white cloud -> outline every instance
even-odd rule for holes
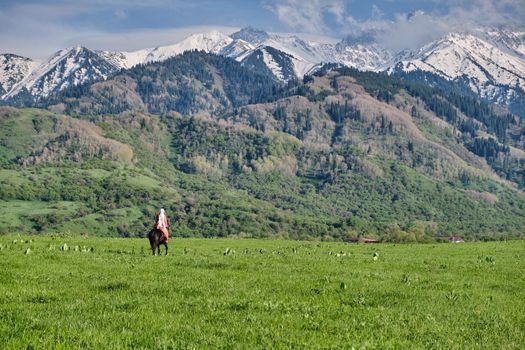
[[[447,13],[438,13],[434,10],[427,13],[419,13],[411,18],[405,13],[390,14],[389,19],[377,5],[371,5],[372,16],[365,20],[359,20],[350,14],[351,6],[351,1],[333,0],[314,0],[310,1],[292,0],[274,0],[268,7],[275,13],[280,21],[292,29],[309,33],[325,34],[337,32],[342,35],[359,33],[365,31],[372,31],[377,33],[379,42],[385,46],[396,51],[418,47],[440,37],[449,31],[472,31],[481,26],[486,26],[510,28],[525,27],[525,0],[431,0],[440,5],[446,4]],[[333,16],[335,20],[327,21],[329,15]]]
[[[266,7],[276,14],[279,20],[293,30],[300,31],[307,33],[326,34],[330,32],[330,28],[325,21],[325,15],[333,15],[337,23],[343,23],[346,10],[344,1],[340,0],[311,0],[307,1],[301,0],[284,0],[280,1],[274,1]]]
[[[18,5],[0,13],[0,47],[0,52],[6,52],[41,57],[49,55],[50,48],[58,49],[65,37],[71,35],[71,30],[60,24],[60,19],[71,14],[73,9],[67,6],[50,9],[49,7],[40,5]],[[44,55],[42,51],[46,51]]]
[[[385,29],[380,36],[379,40],[382,45],[395,51],[416,48],[437,39],[447,33],[450,29],[445,23],[434,17],[426,14],[420,14],[410,18],[403,14],[397,15],[394,21],[387,24]]]
[[[135,28],[131,30],[117,31],[109,31],[87,26],[68,25],[70,17],[92,15],[94,10],[101,10],[95,6],[88,6],[82,1],[77,2],[61,1],[53,4],[17,4],[13,6],[4,8],[0,13],[0,53],[13,53],[28,57],[39,59],[45,59],[57,50],[77,45],[83,45],[91,49],[112,50],[124,50],[128,51],[151,47],[173,44],[194,33],[216,30],[229,34],[238,29],[237,27],[221,26],[188,26],[176,28],[150,29]],[[122,8],[108,12],[121,20],[126,18],[129,14]],[[104,0],[93,0],[90,4],[97,3],[104,6]],[[135,0],[126,1],[122,0],[121,5],[132,4]],[[142,6],[141,2],[137,1],[137,6]]]
[[[80,44],[95,49],[118,50],[130,50],[172,44],[193,33],[217,29],[227,34],[233,32],[236,28],[225,26],[199,26],[179,28],[147,29],[136,26],[132,29],[109,27],[103,30],[84,20],[78,25],[72,19],[88,19],[102,12],[106,13],[114,23],[125,25],[137,19],[132,15],[143,8],[155,6],[165,11],[169,10],[176,13],[175,8],[191,8],[198,13],[199,9],[210,4],[210,0],[153,0],[149,1],[137,0],[48,0],[44,3],[9,0],[11,5],[2,2],[0,8],[0,53],[9,52],[37,58],[44,58],[60,48]],[[525,27],[525,0],[427,0],[446,7],[446,13],[429,12],[410,19],[403,13],[393,15],[383,13],[380,7],[371,4],[372,16],[364,21],[352,16],[352,4],[358,2],[353,0],[258,0],[265,8],[270,9],[281,22],[292,31],[316,35],[343,36],[347,34],[370,30],[380,33],[379,39],[381,43],[395,50],[417,47],[450,31],[463,30],[471,30],[480,25],[515,27]],[[200,23],[197,15],[192,23]]]
[[[46,34],[46,40],[41,40],[36,36],[26,36],[18,37],[12,36],[0,38],[0,48],[9,47],[15,47],[19,50],[10,50],[0,49],[0,53],[13,53],[28,57],[39,59],[44,59],[48,57],[53,53],[62,48],[80,45],[96,50],[121,51],[132,51],[141,49],[174,44],[193,34],[217,30],[228,35],[238,30],[238,27],[215,26],[195,26],[167,29],[151,29],[137,30],[115,33],[88,31],[76,32],[74,36],[66,34],[71,31],[66,28],[49,26],[45,28]]]
[[[127,15],[125,11],[121,9],[117,9],[115,12],[115,16],[120,19],[126,19],[127,17]]]
[[[314,42],[325,43],[329,43],[334,44],[338,43],[341,39],[321,34],[310,33],[298,32],[269,32],[270,34],[274,34],[282,36],[294,36],[294,35],[304,40]]]
[[[385,46],[398,50],[415,48],[438,38],[449,32],[472,32],[482,27],[495,27],[509,29],[525,28],[525,0],[501,0],[497,1],[489,0],[448,0],[449,8],[448,13],[444,14],[428,13],[418,13],[410,18],[405,14],[399,14],[391,21],[381,21],[375,24],[384,29],[380,39]],[[365,27],[373,23],[362,23]]]
[[[467,26],[471,27],[475,25],[499,26],[510,27],[525,27],[525,0],[465,0],[461,1],[457,0],[447,0],[450,7],[450,12],[445,18],[447,21],[456,26]]]
[[[207,32],[216,30],[228,35],[240,29],[239,27],[219,26],[191,26],[171,29],[149,29],[129,31],[118,33],[108,33],[104,32],[87,34],[83,36],[79,36],[66,42],[66,46],[72,46],[78,44],[85,46],[92,49],[116,51],[131,51],[141,49],[174,44],[193,34]]]

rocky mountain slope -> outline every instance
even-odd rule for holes
[[[498,32],[492,31],[476,35],[452,33],[439,40],[426,45],[417,51],[403,53],[396,57],[390,72],[408,72],[419,71],[433,73],[457,84],[464,85],[481,97],[491,102],[504,106],[516,107],[514,111],[524,115],[525,111],[520,111],[522,102],[525,95],[525,60],[523,38],[523,33]]]
[[[11,54],[2,54],[0,57],[0,92],[2,96],[9,92],[13,87],[27,76],[28,76],[33,69],[39,64],[31,60],[31,59]]]
[[[76,86],[85,83],[105,79],[117,71],[117,68],[109,62],[101,58],[98,53],[80,46],[74,48],[61,50],[55,53],[49,60],[42,64],[28,63],[34,69],[27,69],[23,71],[24,77],[16,82],[3,97],[7,100],[19,98],[34,100],[38,99],[72,86]]]

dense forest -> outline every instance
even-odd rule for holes
[[[146,111],[157,114],[173,111],[186,115],[204,111],[221,114],[228,108],[253,103],[265,102],[277,96],[282,88],[269,71],[250,69],[233,60],[202,52],[190,51],[165,61],[147,64],[141,64],[120,73],[112,80],[95,84],[80,85],[66,90],[40,102],[37,106],[48,107],[54,104],[65,104],[67,113],[119,113],[130,110]]]

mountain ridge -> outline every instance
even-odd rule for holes
[[[525,117],[525,112],[522,108],[525,104],[525,54],[524,33],[512,32],[487,28],[470,33],[451,33],[416,50],[407,50],[397,53],[383,48],[377,42],[377,32],[366,32],[344,38],[336,44],[308,41],[294,35],[278,35],[247,27],[229,36],[216,31],[194,34],[175,44],[127,52],[95,51],[79,47],[59,51],[46,62],[39,64],[24,58],[25,66],[9,68],[0,61],[3,72],[0,76],[0,84],[3,91],[2,100],[16,104],[17,100],[37,99],[59,91],[71,84],[105,79],[122,69],[128,69],[137,65],[168,59],[189,50],[200,50],[232,58],[240,62],[248,60],[251,67],[265,67],[273,72],[276,79],[285,83],[289,80],[311,74],[324,63],[334,63],[369,71],[387,71],[391,74],[401,74],[416,70],[426,73],[435,74],[469,89],[490,102],[509,107],[515,113]],[[57,66],[56,55],[69,56],[69,61],[58,65],[66,68],[62,74],[48,73]],[[67,69],[68,65],[86,60],[87,51],[92,57],[91,62],[76,69]],[[273,54],[268,54],[266,48],[272,48]],[[282,62],[282,67],[275,59]]]

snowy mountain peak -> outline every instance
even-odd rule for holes
[[[417,50],[399,57],[391,72],[401,71],[405,72],[420,71],[436,74],[448,80],[466,82],[469,88],[480,96],[492,102],[504,105],[511,104],[514,99],[522,95],[525,90],[525,60],[514,50],[498,41],[501,44],[496,44],[492,35],[492,40],[485,40],[476,35],[463,33],[449,33],[441,39],[428,44]]]
[[[178,43],[173,45],[160,47],[155,48],[149,51],[145,58],[145,62],[157,61],[161,61],[180,54],[186,51],[196,50],[203,51],[210,53],[219,54],[222,49],[233,41],[233,39],[223,33],[216,31],[211,31],[206,33],[194,34],[190,36]]]
[[[245,27],[239,31],[232,34],[230,38],[243,40],[249,43],[254,46],[258,46],[260,45],[269,38],[269,34],[267,32],[251,27]]]
[[[29,61],[32,59],[28,58],[14,54],[8,53],[4,53],[6,54],[0,54],[0,63],[3,63],[9,61]]]
[[[519,56],[525,59],[525,32],[520,32],[497,29],[481,30],[480,28],[475,34],[479,37],[495,46],[504,51],[510,54],[514,54]]]
[[[3,98],[11,98],[21,93],[29,94],[33,98],[41,98],[70,86],[78,85],[86,82],[104,79],[117,70],[117,68],[99,56],[96,52],[81,46],[60,50],[53,54],[50,59],[34,67],[31,72],[11,88],[10,90]]]
[[[349,34],[342,40],[337,44],[340,46],[350,46],[360,44],[370,44],[375,43],[377,33],[374,31],[366,31],[364,32]]]
[[[223,47],[219,53],[220,55],[236,59],[237,61],[241,61],[247,54],[255,49],[255,47],[249,43],[241,39],[234,39],[231,43]]]
[[[227,45],[233,41],[233,39],[226,35],[218,31],[214,30],[206,33],[194,34],[185,39],[177,45],[182,48],[187,48],[190,50],[200,50],[205,51],[211,53],[218,53],[223,47]]]
[[[415,71],[436,74],[450,81],[465,84],[469,89],[490,101],[495,103],[521,106],[525,105],[525,33],[494,28],[479,28],[470,32],[450,33],[417,49],[392,52],[382,47],[376,39],[378,33],[372,30],[351,34],[339,42],[314,42],[303,39],[296,35],[286,35],[270,33],[250,27],[246,27],[229,36],[217,31],[194,34],[175,44],[126,52],[96,51],[80,46],[59,50],[44,62],[40,63],[27,58],[9,54],[0,55],[0,94],[3,100],[21,98],[38,99],[73,85],[104,79],[122,69],[127,69],[143,63],[165,60],[191,50],[199,50],[232,58],[248,67],[266,72],[285,82],[294,78],[301,78],[324,63],[333,63],[354,67],[361,70],[384,71],[406,74]],[[413,21],[425,14],[417,11],[408,15],[407,19]]]
[[[19,82],[27,76],[37,63],[35,63],[32,59],[13,54],[0,54],[0,95],[4,94],[11,90],[13,86]]]

